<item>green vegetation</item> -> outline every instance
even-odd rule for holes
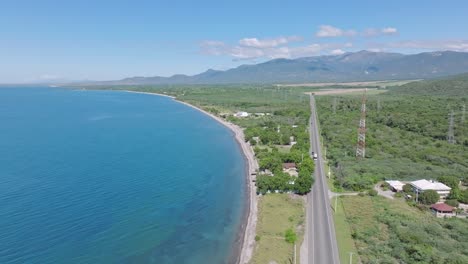
[[[258,207],[259,212],[257,226],[257,235],[262,238],[257,241],[255,250],[251,262],[260,264],[269,263],[274,260],[277,263],[293,263],[294,257],[294,240],[299,245],[303,238],[303,226],[305,222],[305,211],[302,199],[298,198],[294,199],[289,194],[271,194],[260,197]],[[299,258],[299,254],[295,257]]]
[[[425,191],[419,195],[419,200],[422,204],[429,205],[436,203],[440,198],[440,196],[436,191],[432,190],[428,190],[426,191]]]
[[[336,198],[336,197],[331,200],[331,203],[334,207],[335,199],[338,199],[337,204],[337,208],[334,208],[335,211],[333,215],[334,216],[334,220],[337,239],[339,253],[340,259],[342,263],[350,263],[345,260],[349,260],[349,252],[357,253],[358,252],[355,246],[355,244],[351,235],[351,229],[349,224],[347,221],[342,202],[342,198]],[[357,257],[353,257],[353,263],[359,263]]]
[[[295,243],[297,240],[297,236],[296,232],[295,232],[290,228],[291,229],[287,229],[285,233],[285,241],[291,244],[295,244]]]
[[[468,263],[468,222],[464,219],[441,219],[434,217],[429,213],[410,206],[401,200],[389,200],[379,196],[373,197],[348,196],[340,198],[344,206],[346,218],[351,230],[362,263]]]
[[[317,96],[318,111],[321,127],[321,131],[327,151],[327,158],[330,162],[335,178],[334,184],[337,189],[348,189],[359,191],[371,188],[376,183],[381,180],[390,179],[408,180],[425,178],[434,179],[444,176],[453,176],[467,183],[468,167],[468,120],[463,120],[462,108],[468,101],[468,81],[462,81],[467,86],[445,87],[448,95],[457,95],[456,97],[442,96],[420,96],[406,95],[401,88],[393,88],[387,93],[368,96],[367,107],[366,159],[359,161],[355,160],[355,151],[357,140],[357,129],[360,117],[361,95]],[[455,144],[450,144],[446,141],[449,124],[449,114],[454,111],[454,128]],[[418,82],[404,85],[408,88],[412,85],[430,84],[433,82]]]

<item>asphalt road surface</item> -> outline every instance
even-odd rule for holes
[[[310,193],[308,194],[307,215],[311,219],[308,219],[307,234],[309,243],[308,247],[308,260],[309,264],[340,264],[333,217],[328,194],[328,187],[326,181],[320,146],[320,136],[317,124],[317,116],[315,106],[315,100],[312,94],[310,98],[311,116],[310,132],[311,146],[311,150],[319,156],[315,163],[315,182]]]

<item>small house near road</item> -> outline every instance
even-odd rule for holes
[[[249,115],[249,113],[241,111],[236,113],[235,112],[234,116],[240,118],[248,117]]]
[[[444,203],[439,203],[437,204],[433,204],[431,207],[431,211],[438,217],[451,217],[455,216],[454,209],[455,208]]]
[[[283,172],[287,173],[291,176],[298,176],[297,168],[295,163],[283,163]]]
[[[391,190],[395,192],[401,192],[403,190],[403,186],[406,184],[402,182],[397,180],[386,180],[388,181],[384,181],[389,184]]]
[[[440,196],[442,198],[446,198],[449,194],[451,190],[451,188],[442,183],[434,181],[430,181],[423,179],[422,180],[418,180],[416,181],[410,182],[410,184],[413,188],[414,192],[420,194],[425,191],[429,190],[433,190],[437,192]]]

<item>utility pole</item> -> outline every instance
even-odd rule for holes
[[[296,261],[296,243],[294,243],[294,264],[298,263]]]
[[[366,95],[367,89],[365,89],[365,90],[362,97],[361,110],[361,116],[359,124],[358,133],[358,141],[356,151],[356,158],[361,159],[365,158],[365,143],[366,123],[366,99],[367,101]]]
[[[450,114],[449,122],[449,126],[447,139],[449,144],[455,144],[454,131],[453,127],[454,125],[454,115],[453,110]]]
[[[353,252],[349,252],[350,256],[350,258],[349,263],[352,264],[352,260]]]
[[[334,211],[336,214],[337,209],[337,205],[338,197],[340,196],[336,195],[338,196],[335,196],[335,202]]]
[[[337,98],[335,97],[334,97],[333,104],[333,114],[336,114]]]

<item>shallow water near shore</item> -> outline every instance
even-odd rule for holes
[[[245,163],[240,148],[227,128],[196,110],[165,97],[114,91],[86,91],[50,88],[0,88],[0,263],[227,263],[232,254],[244,217],[246,194]]]

